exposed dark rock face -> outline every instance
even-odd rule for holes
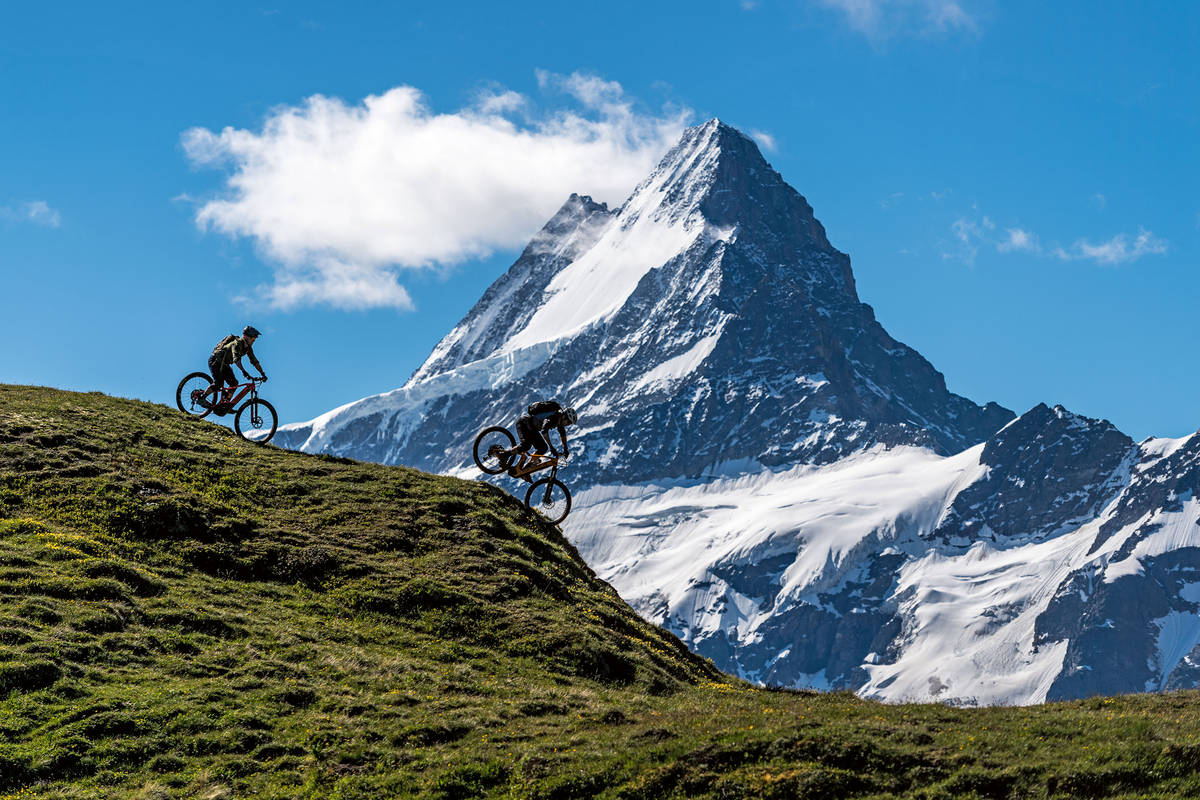
[[[987,440],[980,461],[989,468],[987,475],[958,494],[936,534],[949,542],[969,543],[981,539],[996,541],[1046,536],[1075,527],[1094,518],[1125,486],[1138,449],[1132,440],[1107,422],[1074,415],[1061,406],[1050,408],[1041,403]]]

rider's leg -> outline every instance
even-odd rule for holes
[[[224,383],[224,368],[223,363],[220,358],[214,356],[208,360],[209,369],[215,389],[211,401],[214,405],[220,403],[222,398],[222,390]]]
[[[523,415],[517,420],[515,425],[519,440],[517,447],[513,448],[513,452],[520,455],[519,461],[508,471],[516,478],[516,473],[524,469],[528,460],[528,450],[541,446],[539,440],[541,438],[536,426],[536,421],[528,415]]]
[[[533,453],[529,455],[529,468],[538,466],[545,457],[544,454],[547,448],[543,437],[541,442],[533,447]],[[526,482],[532,483],[532,479],[528,474],[520,475]]]
[[[517,472],[524,468],[527,458],[527,453],[529,445],[524,444],[520,444],[508,451],[512,455],[518,456],[516,463],[510,463],[508,470],[509,475],[515,477]]]
[[[231,402],[235,393],[237,384],[237,380],[231,367],[227,365],[223,368],[222,381],[224,383],[222,402],[227,404]]]
[[[545,438],[541,433],[535,429],[530,432],[529,439],[532,445],[533,454],[531,456],[531,466],[541,462],[543,455],[548,450],[548,444]]]

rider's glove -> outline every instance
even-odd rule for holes
[[[263,374],[260,379],[262,382],[266,382],[268,379],[266,375],[264,374]]]

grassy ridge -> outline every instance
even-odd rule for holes
[[[157,405],[42,389],[0,386],[0,797],[621,797],[1200,797],[1200,697],[1195,693],[1103,699],[1022,709],[957,710],[938,706],[884,706],[841,695],[768,691],[728,678],[686,651],[675,638],[639,619],[590,571],[558,531],[493,487],[413,471],[252,446],[226,430]]]

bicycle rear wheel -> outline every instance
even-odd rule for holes
[[[543,478],[533,483],[528,490],[525,499],[525,505],[532,510],[540,511],[553,524],[559,524],[565,519],[569,512],[571,505],[571,495],[566,486],[556,478]]]
[[[496,475],[502,473],[508,468],[511,456],[505,455],[501,452],[515,447],[516,441],[512,435],[505,427],[493,426],[482,431],[475,440],[473,451],[474,460],[480,470],[489,475]]]
[[[238,409],[234,422],[234,426],[237,433],[249,441],[265,445],[273,436],[277,427],[277,414],[274,408],[268,401],[258,398],[246,402]]]
[[[186,414],[199,418],[203,418],[213,411],[214,404],[215,390],[212,378],[205,372],[193,372],[184,377],[178,385],[176,394],[177,408]]]

